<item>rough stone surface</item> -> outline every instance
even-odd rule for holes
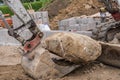
[[[50,51],[70,61],[75,63],[86,62],[92,61],[99,57],[101,53],[101,45],[99,43],[92,39],[86,36],[78,34],[72,33],[67,33],[63,32],[65,33],[59,33],[49,37],[45,39],[46,48]]]
[[[100,23],[100,19],[96,20],[96,19],[89,16],[81,17],[83,16],[79,17],[73,17],[68,19],[62,20],[59,22],[59,30],[71,30],[82,31],[86,31],[94,29],[97,25],[95,24],[99,21]]]

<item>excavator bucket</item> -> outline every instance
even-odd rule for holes
[[[51,59],[59,59],[61,58],[57,56],[52,54],[48,51],[43,48],[39,47],[36,48],[36,49],[31,52],[34,53],[35,53],[34,59],[33,60],[29,60],[27,57],[23,56],[22,60],[22,64],[21,62],[23,69],[24,67],[25,72],[26,72],[32,77],[36,79],[42,80],[46,80],[58,78],[62,77],[66,75],[80,66],[81,65],[76,65],[72,64],[68,65],[62,65],[62,64],[60,65],[55,63],[54,60]]]
[[[98,60],[106,64],[111,65],[117,67],[119,67],[120,69],[120,45],[118,44],[113,44],[101,42],[100,43],[102,46],[102,53],[100,57],[99,56]]]

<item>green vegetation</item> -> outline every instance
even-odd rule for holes
[[[0,7],[0,9],[4,14],[8,14],[8,13],[12,15],[13,14],[7,6],[4,5]]]
[[[37,2],[39,1],[35,2],[25,3],[23,4],[26,9],[29,9],[30,4],[31,6],[35,11],[39,10],[42,6],[42,2]]]
[[[53,0],[37,0],[41,2],[42,2],[42,7],[43,7],[47,6],[45,5],[51,2]]]
[[[44,6],[52,0],[37,0],[33,2],[31,2],[28,0],[30,2],[26,3],[23,3],[24,7],[27,9],[29,9],[30,4],[32,8],[36,11],[43,7],[46,7]],[[10,13],[8,14],[13,15],[12,11],[5,5],[1,6],[0,5],[0,10],[5,14],[6,14]]]

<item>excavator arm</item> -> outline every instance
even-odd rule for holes
[[[107,11],[110,13],[111,13],[111,14],[116,21],[119,21],[120,19],[120,0],[103,0],[100,2],[104,3],[105,6]]]
[[[1,12],[1,18],[4,22],[6,26],[6,27],[8,30],[9,35],[13,37],[19,41],[23,46],[23,54],[25,54],[29,53],[36,47],[40,44],[40,41],[43,35],[42,33],[38,28],[36,24],[27,11],[23,6],[21,2],[19,1],[21,0],[3,0],[3,1],[7,6],[8,4],[8,6],[12,11],[15,15],[18,20],[19,18],[19,20],[21,24],[17,27],[13,27],[13,28],[9,26],[7,22],[4,20],[4,17]],[[19,33],[23,32],[21,31],[26,31],[24,30],[28,30],[30,31],[32,35],[30,35],[28,39],[23,38]]]

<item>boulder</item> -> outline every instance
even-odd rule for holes
[[[45,39],[45,45],[44,47],[51,52],[71,62],[76,63],[82,63],[80,62],[84,63],[83,62],[85,63],[96,60],[101,54],[101,45],[96,41],[87,36],[73,33],[65,32],[60,32],[62,33],[58,33],[51,36]]]

